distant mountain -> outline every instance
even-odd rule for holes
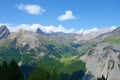
[[[114,36],[115,38],[116,35],[120,35],[120,27],[117,28],[109,32],[103,33],[97,36],[96,39],[101,40],[101,41],[107,38],[107,37],[111,37]]]
[[[82,32],[77,36],[76,36],[74,41],[75,43],[79,42],[93,39],[100,35],[104,34],[105,32],[105,34],[112,31],[113,30],[115,29],[113,28],[102,28],[100,29],[95,29],[91,31],[83,32]]]
[[[5,25],[1,25],[3,26],[0,26],[0,40],[3,39],[7,38],[10,33],[10,32],[6,26]]]
[[[45,31],[44,33],[40,28],[37,28],[36,33],[39,34],[46,35]]]
[[[115,80],[113,79],[119,80],[120,78],[120,77],[116,77],[120,75],[120,28],[112,29],[105,28],[105,29],[95,31],[85,34],[68,33],[58,32],[44,33],[41,29],[37,28],[35,32],[25,30],[21,29],[15,32],[10,33],[6,26],[1,26],[0,29],[0,62],[4,60],[11,61],[9,60],[15,59],[18,63],[20,66],[26,64],[30,66],[39,66],[39,61],[43,60],[45,64],[48,68],[50,71],[51,67],[51,63],[58,66],[58,70],[56,70],[60,73],[70,74],[74,74],[75,72],[82,71],[83,74],[84,72],[84,76],[83,80],[91,80],[91,78],[95,80],[103,75],[109,80]],[[75,75],[79,75],[81,74],[77,74]]]
[[[120,27],[117,28],[112,31],[114,33],[120,33]]]
[[[120,27],[117,28],[113,30],[113,31],[102,34],[96,37],[95,41],[99,42],[97,43],[98,44],[94,46],[90,48],[89,48],[85,55],[81,57],[82,60],[86,62],[86,66],[88,71],[89,72],[97,78],[97,77],[101,77],[102,75],[106,76],[104,77],[108,79],[106,80],[118,80],[120,79],[119,74],[120,76]],[[88,77],[87,75],[86,77]],[[89,80],[89,78],[87,79]]]

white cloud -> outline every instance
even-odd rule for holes
[[[112,26],[111,28],[112,30],[118,27],[116,26]]]
[[[78,31],[76,31],[76,33],[81,34],[89,34],[94,33],[99,34],[108,32],[113,30],[118,27],[116,26],[110,26],[112,27],[99,28],[95,28],[97,27],[90,29],[85,29],[87,30],[81,29]]]
[[[75,37],[77,42],[81,41],[82,40],[88,40],[96,38],[97,36],[102,34],[105,33],[110,32],[116,28],[112,26],[112,27],[99,28],[95,28],[84,30],[82,29],[76,32],[81,35]]]
[[[48,33],[55,32],[59,32],[72,33],[85,34],[85,35],[89,34],[93,34],[91,33],[95,34],[99,34],[111,31],[118,27],[119,26],[114,26],[102,28],[98,28],[86,29],[87,30],[81,29],[77,31],[73,28],[69,29],[67,29],[63,26],[61,25],[55,26],[51,25],[47,26],[44,26],[40,24],[35,24],[29,25],[31,24],[25,24],[15,25],[7,23],[0,23],[0,25],[6,25],[11,32],[14,32],[20,30],[18,29],[23,29],[29,31],[31,31],[35,32],[37,28],[39,28],[44,32]]]
[[[8,23],[0,23],[0,27],[2,25],[6,25],[9,30],[12,31],[13,31],[14,28],[12,24]]]
[[[51,25],[47,26],[44,26],[40,24],[31,24],[33,25],[27,24],[22,24],[13,26],[12,24],[8,24],[4,23],[6,24],[0,24],[1,25],[6,25],[9,29],[11,32],[15,32],[19,30],[19,29],[23,29],[28,31],[32,31],[35,32],[37,28],[39,28],[44,32],[48,33],[57,32],[61,32],[70,33],[74,32],[74,31],[73,27],[72,29],[67,29],[65,28],[61,25],[55,26]]]
[[[63,32],[67,33],[74,32],[74,29],[66,29],[61,25],[59,25],[56,27],[52,25],[48,26],[40,26],[39,28],[45,32],[49,33],[54,32]]]
[[[37,15],[43,13],[45,10],[41,7],[39,5],[31,4],[25,5],[21,3],[22,4],[17,5],[17,8],[20,10],[24,10],[28,12],[30,14]]]
[[[64,12],[66,13],[58,17],[58,20],[63,21],[71,19],[75,19],[75,16],[73,16],[72,11],[69,10]]]
[[[92,32],[97,32],[98,30],[98,28],[94,28],[90,29],[85,29],[87,30],[81,29],[75,33],[84,34],[88,34]]]
[[[97,32],[98,30],[98,28],[92,28],[94,29],[89,29],[84,31],[84,34],[88,34],[92,32]]]

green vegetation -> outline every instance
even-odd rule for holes
[[[51,69],[51,65],[53,65],[53,64],[57,66],[59,69],[57,70],[58,74],[62,73],[71,74],[74,72],[82,70],[85,72],[86,70],[85,64],[86,65],[83,61],[79,60],[79,57],[77,56],[73,56],[75,57],[67,58],[63,58],[59,59],[53,58],[45,57],[43,61],[45,65],[46,65],[49,70]]]
[[[43,60],[39,62],[35,68],[35,70],[30,73],[30,78],[29,76],[30,80],[35,80],[33,79],[38,80],[63,80],[63,79],[67,80],[71,80],[82,79],[83,75],[84,77],[85,71],[85,67],[83,62],[81,61],[75,62],[71,64],[67,65],[64,66],[64,65],[58,62],[56,64],[55,60],[53,63],[53,60],[52,60],[48,62],[50,63],[46,64],[45,60]],[[80,75],[78,76],[76,78],[76,75]]]
[[[115,37],[110,37],[105,39],[104,42],[108,43],[109,44],[120,44],[120,37],[118,36],[113,36]]]
[[[63,68],[61,65],[61,72],[68,74],[73,74],[73,72],[80,71],[86,72],[84,71],[86,71],[85,64],[84,62],[80,61],[75,61],[77,62],[72,62],[72,63],[68,65],[64,65]]]
[[[8,62],[14,59],[18,62],[19,60],[20,62],[21,56],[19,50],[14,48],[6,48],[4,49],[0,49],[0,56],[4,58],[6,61],[7,59],[7,63]]]
[[[27,64],[31,62],[30,61],[34,58],[29,54],[22,54],[22,60],[23,64]]]
[[[30,73],[30,75],[29,80],[59,80],[60,78],[60,77],[57,73],[57,69],[56,65],[51,64],[53,65],[49,65],[52,67],[51,68],[49,71],[46,65],[45,66],[44,62],[40,61],[40,63],[36,68],[35,66],[35,70]]]
[[[84,55],[89,49],[89,48],[94,47],[100,42],[94,40],[91,40],[81,43],[82,46],[77,48],[78,51],[80,56]]]
[[[68,65],[66,64],[71,64],[72,62],[79,61],[79,56],[73,56],[71,57],[66,57],[68,58],[64,57],[63,57],[58,60],[60,60],[60,64],[61,63]]]
[[[80,55],[79,57],[77,50],[73,47],[69,45],[63,44],[59,44],[55,42],[51,41],[48,41],[47,44],[43,42],[42,46],[44,46],[45,47],[36,48],[36,50],[34,49],[30,49],[29,45],[22,46],[18,46],[14,45],[10,46],[7,44],[9,47],[5,48],[0,47],[0,59],[1,61],[5,60],[10,63],[11,60],[14,59],[18,62],[22,60],[23,65],[26,64],[31,65],[29,66],[34,65],[34,68],[32,72],[29,73],[31,74],[27,76],[27,79],[30,80],[58,80],[63,77],[62,76],[66,75],[70,77],[75,74],[76,74],[75,72],[81,71],[77,74],[85,73],[86,69],[85,67],[85,63],[79,60]],[[48,54],[42,58],[42,62],[43,61],[41,64],[41,59],[36,60],[35,57],[41,53],[39,52],[43,52],[42,51]],[[13,42],[9,43],[12,44],[12,43]],[[52,58],[50,56],[51,54]],[[82,75],[83,77],[83,74]]]
[[[26,69],[23,71],[28,72],[26,77],[27,80],[70,80],[70,78],[74,80],[75,78],[76,77],[75,74],[79,74],[83,77],[84,72],[85,74],[86,69],[85,65],[87,65],[79,59],[80,55],[77,49],[78,48],[82,46],[82,50],[83,49],[85,50],[83,52],[85,53],[89,46],[87,45],[90,44],[91,46],[92,42],[87,43],[85,46],[84,46],[80,44],[79,45],[75,44],[70,44],[73,40],[74,39],[72,34],[68,36],[70,37],[63,36],[65,35],[60,36],[56,35],[55,36],[51,35],[50,36],[52,37],[42,35],[38,35],[38,39],[40,43],[40,45],[38,42],[38,47],[34,48],[30,48],[29,44],[27,44],[23,46],[22,45],[20,42],[17,42],[17,39],[14,39],[2,41],[0,43],[0,61],[2,64],[2,61],[6,60],[6,62],[11,63],[10,61],[14,59],[18,62],[17,63],[20,61],[22,61],[22,65],[26,65],[34,67],[33,68],[33,69],[29,71]],[[36,59],[37,56],[40,55],[41,52],[44,52],[46,55],[43,57],[38,58]],[[69,79],[66,77],[69,76]],[[11,72],[10,75],[12,74]],[[15,79],[18,80],[20,79]],[[7,65],[9,65],[8,63]],[[82,72],[82,76],[81,74]],[[73,77],[74,75],[75,77]],[[79,79],[78,77],[77,79]],[[24,75],[24,72],[23,73]],[[77,72],[79,73],[76,73]]]
[[[8,39],[10,40],[6,40],[0,41],[0,46],[1,48],[5,48],[11,46],[11,45],[13,41],[13,39]]]
[[[0,80],[24,80],[24,78],[22,74],[18,65],[15,60],[13,60],[9,63],[11,64],[7,64],[6,60],[5,62],[4,60],[0,66]]]

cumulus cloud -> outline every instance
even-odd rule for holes
[[[63,32],[67,33],[74,32],[74,29],[66,29],[61,25],[59,25],[56,27],[52,25],[48,26],[39,26],[39,28],[45,32],[49,33],[54,32]]]
[[[75,19],[75,15],[74,17],[71,10],[69,10],[64,12],[66,13],[58,17],[58,20],[63,21],[71,19]]]
[[[90,29],[85,29],[87,30],[81,29],[77,31],[73,28],[69,29],[66,29],[64,26],[60,25],[56,26],[50,25],[46,26],[39,24],[30,24],[32,25],[28,24],[25,24],[15,25],[7,23],[0,23],[0,25],[6,25],[11,32],[15,32],[19,30],[19,29],[23,29],[29,31],[35,32],[37,28],[39,28],[44,32],[48,33],[57,32],[72,33],[82,34],[86,34],[97,33],[95,34],[103,33],[114,30],[114,29],[118,27],[119,26],[114,26],[102,28],[95,28],[97,27]]]
[[[28,12],[30,14],[37,15],[43,13],[45,11],[42,7],[38,5],[32,4],[25,5],[21,3],[22,4],[20,4],[16,6],[19,10],[23,10]]]
[[[44,26],[40,24],[35,24],[29,25],[31,24],[25,24],[15,25],[13,26],[12,24],[8,24],[6,23],[4,24],[0,24],[1,25],[7,25],[7,26],[11,32],[15,32],[19,30],[19,29],[23,29],[28,31],[32,31],[35,32],[37,28],[39,28],[44,32],[48,33],[57,32],[61,32],[70,33],[74,32],[74,31],[73,27],[72,29],[67,29],[65,28],[61,25],[55,26],[51,25],[47,26]]]

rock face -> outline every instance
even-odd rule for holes
[[[0,40],[6,38],[7,38],[10,33],[10,32],[6,26],[5,25],[1,25],[3,26],[0,26]]]
[[[120,45],[112,45],[104,44],[100,44],[95,47],[89,50],[88,50],[87,54],[80,58],[87,63],[86,64],[86,65],[88,72],[92,74],[97,78],[97,77],[101,77],[103,74],[107,79],[108,80],[119,80],[120,78],[120,76],[117,75],[120,75],[120,65],[119,67],[120,63],[120,48],[119,50]]]
[[[61,58],[68,57],[69,59],[69,55],[74,57],[74,55],[79,57],[80,55],[80,59],[84,61],[86,63],[87,73],[86,71],[87,74],[85,75],[83,80],[95,80],[103,75],[108,79],[106,80],[120,80],[120,37],[120,28],[116,28],[115,30],[111,31],[111,28],[109,31],[108,29],[104,31],[102,30],[99,32],[93,32],[88,34],[82,35],[81,36],[77,34],[71,33],[53,32],[55,33],[46,33],[39,29],[39,28],[35,31],[37,32],[32,32],[20,29],[20,30],[16,32],[10,33],[6,26],[1,26],[0,29],[0,37],[1,55],[2,53],[3,55],[6,50],[10,49],[10,54],[12,53],[11,57],[16,56],[17,53],[17,59],[18,57],[19,59],[19,64],[25,63],[26,57],[25,58],[26,54],[28,57],[30,57],[26,62],[33,62],[43,58],[44,56],[50,59],[54,58],[55,59],[60,59],[64,60]],[[8,56],[7,57],[10,57],[9,53],[7,52],[6,52]],[[4,51],[3,49],[4,45],[6,49]],[[13,52],[15,51],[19,51],[18,53]],[[5,57],[3,56],[4,60],[6,57],[6,54],[5,56]],[[85,53],[83,54],[81,56],[81,53]],[[95,40],[95,44],[93,44],[94,42]],[[96,38],[94,37],[99,36]],[[1,40],[1,39],[3,39],[5,40]],[[9,58],[7,58],[8,61]],[[101,33],[103,32],[104,34]],[[11,46],[12,44],[12,48]]]
[[[99,77],[103,76],[102,75],[106,76],[104,77],[108,79],[106,80],[120,80],[120,75],[119,77],[120,73],[120,29],[119,27],[117,28],[116,29],[112,31],[101,35],[97,37],[98,41],[100,41],[96,46],[92,47],[87,51],[85,55],[80,58],[81,59],[86,62],[86,65],[88,72],[89,73],[95,76],[96,80]]]
[[[118,35],[116,36],[120,35],[120,27],[117,28],[109,32],[101,34],[96,37],[96,39],[101,40],[101,41],[107,38],[113,36],[114,36]]]
[[[10,39],[16,39],[17,43],[20,44],[21,44],[21,46],[29,45],[31,47],[29,48],[34,48],[38,46],[39,44],[39,42],[37,38],[35,33],[31,32],[21,29],[19,31],[14,33],[9,36]]]
[[[115,29],[111,28],[101,28],[103,29],[98,29],[94,31],[90,31],[86,33],[84,32],[79,35],[75,37],[75,41],[73,42],[77,42],[76,43],[81,41],[85,41],[96,38],[97,36],[101,35],[102,37],[102,34],[105,34],[110,32]]]
[[[47,33],[44,33],[41,29],[37,28],[36,33],[39,34],[45,35]]]

